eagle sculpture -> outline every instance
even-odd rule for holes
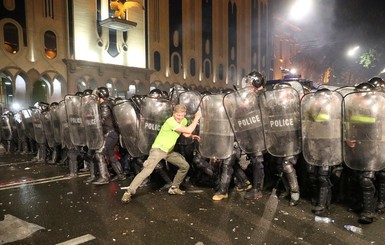
[[[144,6],[140,3],[134,0],[126,0],[128,1],[120,0],[110,0],[110,8],[113,10],[115,10],[115,12],[113,16],[115,18],[124,19],[125,21],[126,17],[126,10],[127,10],[134,7],[138,7],[143,9],[144,11]]]

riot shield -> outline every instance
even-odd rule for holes
[[[199,146],[199,150],[202,156],[206,158],[210,158],[225,159],[231,156],[233,148],[234,140],[234,136],[228,119],[223,105],[223,94],[218,94],[214,95],[206,95],[202,98],[200,106],[202,114],[200,121],[200,130],[199,134],[200,138]]]
[[[199,92],[195,91],[187,91],[179,94],[178,103],[178,104],[182,104],[186,106],[187,111],[186,112],[186,118],[190,124],[194,118],[196,112],[198,111],[201,98],[201,94]],[[185,145],[187,145],[193,143],[194,141],[193,139],[184,137],[182,134],[178,140],[178,144]],[[194,130],[193,134],[198,134],[198,127]]]
[[[253,88],[250,86],[225,95],[223,104],[236,139],[241,149],[246,153],[261,153],[265,150],[265,146],[261,114],[259,107],[259,103],[257,95]]]
[[[66,105],[64,100],[59,102],[59,118],[61,126],[60,128],[61,132],[60,131],[61,137],[61,142],[62,148],[72,149],[75,147],[70,137],[69,126],[67,119]]]
[[[155,139],[163,124],[172,114],[172,107],[170,101],[165,99],[145,97],[142,102],[142,105],[140,113],[140,117],[138,137],[138,147],[142,154],[148,154]]]
[[[69,133],[72,143],[76,146],[85,146],[86,144],[86,137],[85,130],[81,115],[81,96],[71,95],[67,95],[64,100],[66,105],[67,117],[69,129]]]
[[[61,144],[61,126],[60,119],[59,106],[57,105],[50,107],[51,120],[51,124],[53,129],[53,134],[56,144]]]
[[[36,108],[32,108],[32,120],[35,136],[35,141],[40,144],[44,144],[46,143],[46,139],[45,135],[42,121],[41,110]]]
[[[300,101],[298,93],[293,87],[282,87],[261,93],[259,97],[265,138],[266,150],[272,155],[278,157],[283,157],[296,155],[301,152],[300,107]]]
[[[27,137],[31,138],[31,139],[35,140],[35,136],[33,124],[32,119],[32,111],[29,109],[23,109],[22,111],[21,109],[22,117],[22,121],[25,128]]]
[[[304,95],[305,94],[303,86],[300,82],[296,81],[285,81],[285,83],[287,83],[291,85],[292,87],[293,88],[298,92],[299,98],[302,98]]]
[[[52,124],[50,111],[48,110],[41,113],[41,115],[42,123],[45,136],[49,147],[54,148],[56,145],[56,143],[54,138],[54,134]]]
[[[0,134],[2,139],[7,140],[7,141],[12,139],[12,130],[9,116],[3,114],[0,119],[1,129],[1,134]]]
[[[81,110],[82,120],[84,123],[86,141],[86,145],[87,145],[89,149],[94,150],[99,149],[103,146],[104,142],[104,137],[102,124],[99,112],[99,106],[98,97],[92,94],[90,95],[86,95],[81,98]]]
[[[342,161],[342,126],[341,122],[342,112],[341,108],[342,96],[337,92],[326,90],[321,90],[316,92],[310,93],[304,96],[301,102],[301,120],[302,142],[302,150],[304,158],[308,164],[319,166],[331,166],[340,164]]]
[[[385,131],[384,127],[385,103],[385,96],[383,92],[355,92],[346,95],[343,100],[343,158],[348,167],[355,170],[364,171],[378,171],[385,168]]]
[[[177,84],[173,86],[174,87],[170,89],[170,95],[169,95],[171,103],[173,104],[171,105],[176,105],[178,103],[179,95],[184,92],[187,91],[180,85]]]
[[[121,136],[125,147],[129,153],[133,157],[138,157],[142,155],[142,154],[137,145],[138,140],[139,124],[139,117],[136,112],[134,105],[130,101],[124,100],[121,101],[113,107],[113,113],[117,123],[119,130]]]
[[[338,88],[335,91],[339,92],[342,96],[344,96],[348,94],[349,93],[350,93],[354,92],[355,88],[354,86],[346,86]]]

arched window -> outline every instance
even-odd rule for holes
[[[13,100],[13,92],[12,81],[7,77],[5,77],[0,80],[0,105],[1,107],[5,107],[9,109],[12,104]]]
[[[134,84],[130,84],[128,88],[128,89],[127,93],[126,98],[130,98],[134,95],[136,94],[136,85]]]
[[[56,36],[54,32],[50,31],[46,31],[44,34],[44,39],[45,53],[46,57],[50,59],[54,59],[57,55],[57,45]]]
[[[48,95],[48,91],[47,84],[42,80],[36,80],[33,86],[32,97],[32,103],[39,102],[47,102]]]
[[[154,53],[154,68],[156,71],[160,71],[161,67],[161,56],[159,52],[157,51],[155,52]]]
[[[18,29],[14,24],[10,23],[6,23],[3,28],[4,40],[3,46],[6,51],[12,54],[16,54],[19,50],[19,36]]]

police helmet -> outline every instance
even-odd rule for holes
[[[168,99],[169,97],[169,95],[167,91],[163,90],[161,91],[163,98]]]
[[[327,88],[321,88],[317,90],[316,93],[326,93],[331,91]]]
[[[274,90],[279,89],[285,88],[292,87],[290,83],[286,83],[285,82],[281,83],[278,83],[273,86],[273,88]]]
[[[161,98],[163,97],[162,92],[160,89],[153,89],[149,92],[148,97],[153,98]]]
[[[366,92],[364,91],[368,92],[373,91],[375,87],[370,83],[366,82],[362,82],[364,83],[361,83],[356,86],[355,85],[355,90],[361,92]]]
[[[115,105],[124,100],[124,99],[120,97],[116,97],[116,99],[115,97],[113,101]]]
[[[105,99],[109,98],[109,92],[108,88],[104,87],[98,87],[96,91],[96,95],[100,98]]]
[[[265,81],[264,77],[260,72],[254,71],[245,76],[247,77],[247,78],[251,83],[254,87],[254,88],[258,88],[265,85]]]
[[[131,99],[136,105],[140,105],[140,104],[142,101],[144,96],[142,95],[133,95],[131,98]]]
[[[211,92],[207,90],[205,90],[201,92],[202,97],[203,96],[212,94],[211,93]]]
[[[59,105],[59,103],[57,102],[53,102],[48,106],[51,108],[58,107]]]
[[[378,77],[373,77],[367,82],[373,85],[374,87],[379,88],[377,87],[384,88],[385,86],[385,82],[382,78]]]
[[[45,111],[49,109],[49,104],[45,102],[36,102],[34,106],[35,107],[41,110],[41,111]]]
[[[75,93],[75,96],[83,96],[83,92],[79,91]]]
[[[83,91],[83,95],[91,95],[93,91],[92,89],[87,89]]]
[[[221,93],[226,94],[228,94],[234,92],[234,90],[230,88],[224,88],[226,89],[222,89],[221,92]]]

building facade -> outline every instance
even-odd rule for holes
[[[134,94],[147,94],[153,87],[168,91],[174,84],[200,90],[216,90],[227,87],[240,86],[239,82],[243,76],[253,70],[261,71],[270,79],[276,78],[277,65],[276,60],[285,51],[275,49],[277,38],[272,32],[273,20],[270,16],[268,0],[142,0],[130,1],[132,5],[122,3],[116,8],[117,1],[105,0],[70,1],[54,0],[3,0],[0,4],[0,53],[3,58],[0,61],[0,109],[8,108],[13,110],[30,105],[37,101],[58,102],[67,94],[103,86],[107,86],[113,96],[128,97]],[[125,17],[113,17],[125,12]],[[122,6],[126,6],[126,11],[122,10]]]

